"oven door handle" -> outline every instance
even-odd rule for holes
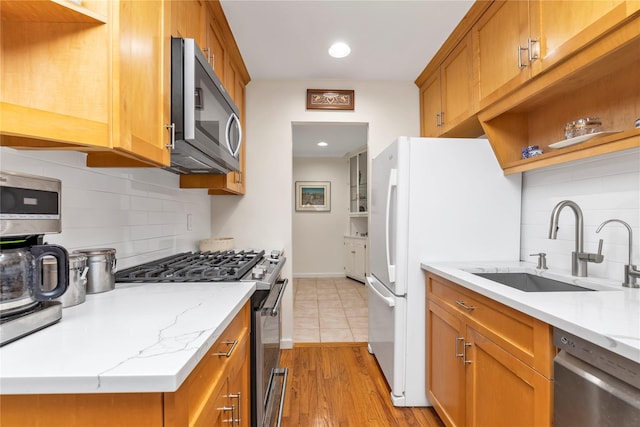
[[[277,281],[277,283],[282,283],[282,286],[280,290],[270,314],[273,318],[279,314],[279,309],[282,298],[284,294],[284,292],[288,283],[288,278],[285,279]]]
[[[277,370],[277,374],[283,376],[281,396],[279,404],[279,408],[277,422],[276,427],[281,427],[282,423],[282,417],[284,410],[284,405],[286,389],[288,373],[288,368],[281,368]]]

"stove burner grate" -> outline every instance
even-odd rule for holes
[[[264,251],[230,251],[202,252],[186,252],[119,271],[115,276],[117,282],[201,282],[224,281],[239,281],[264,257]]]

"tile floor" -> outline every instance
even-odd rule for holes
[[[294,343],[357,342],[367,342],[368,325],[367,289],[363,283],[344,277],[336,278],[294,278]]]

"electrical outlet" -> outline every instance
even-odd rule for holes
[[[192,231],[193,229],[192,218],[192,214],[187,214],[187,231]]]

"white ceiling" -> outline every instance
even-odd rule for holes
[[[348,153],[354,152],[362,149],[366,149],[368,128],[368,123],[305,122],[295,122],[292,127],[292,132],[294,144],[293,157],[341,157]],[[318,147],[317,143],[321,141],[327,142],[328,146],[324,147]]]
[[[222,6],[252,80],[340,80],[371,81],[414,81],[472,5],[471,0],[415,0],[409,1],[349,0],[221,0]],[[333,138],[336,132],[345,132],[344,140],[353,140],[346,132],[353,130],[350,126],[326,124],[313,126],[303,126],[294,133],[294,156],[310,156],[309,148],[320,140]],[[331,58],[326,51],[335,41],[342,41],[351,45],[351,55],[341,59]],[[341,156],[357,147],[349,146],[346,142],[341,146],[348,151],[334,152],[335,146],[323,152]]]

